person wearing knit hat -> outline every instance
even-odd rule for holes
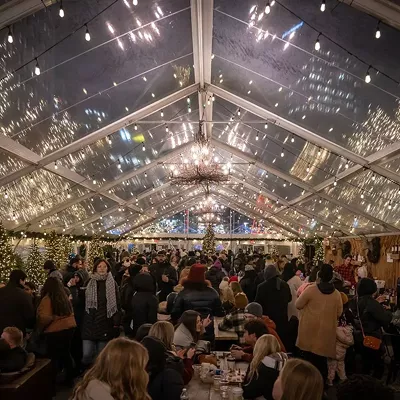
[[[235,331],[238,335],[240,344],[245,344],[244,335],[244,326],[246,321],[244,309],[248,305],[248,301],[246,295],[242,292],[236,294],[235,299],[235,306],[233,310],[229,314],[224,317],[223,321],[219,324],[218,328],[222,331],[227,331],[231,330]]]
[[[207,279],[211,282],[213,288],[218,292],[219,288],[219,286],[222,280],[226,275],[223,271],[222,268],[222,264],[220,260],[216,259],[213,264],[209,269],[206,274]]]
[[[239,282],[238,276],[233,276],[229,278],[229,283],[234,282],[232,281]]]

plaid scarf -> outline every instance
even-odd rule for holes
[[[118,310],[117,303],[115,286],[115,282],[110,272],[102,276],[96,273],[94,273],[91,277],[86,289],[86,296],[85,309],[88,314],[90,309],[97,309],[98,305],[97,292],[97,281],[106,281],[106,289],[107,311],[107,318],[111,318]]]

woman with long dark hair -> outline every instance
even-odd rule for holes
[[[294,317],[298,318],[298,311],[296,307],[297,294],[297,290],[301,287],[302,283],[300,277],[296,275],[295,268],[292,263],[287,263],[285,266],[283,271],[280,277],[288,284],[291,291],[292,299],[288,306],[288,318]]]
[[[71,382],[73,377],[73,362],[70,351],[71,347],[71,342],[76,324],[71,303],[60,280],[54,277],[48,277],[41,291],[41,300],[38,307],[37,314],[37,326],[39,330],[43,332],[46,340],[47,352],[49,357],[52,361],[54,374],[54,384],[57,371],[57,367],[61,365],[65,368],[67,381]]]
[[[119,334],[120,316],[120,300],[118,287],[111,274],[111,267],[105,259],[99,259],[94,263],[93,273],[88,283],[85,294],[85,312],[83,318],[82,336],[83,342],[83,358],[82,363],[85,365],[90,365],[94,359],[108,343],[112,339]]]
[[[199,339],[201,334],[204,330],[203,322],[202,322],[200,314],[197,312],[192,310],[188,310],[183,313],[180,319],[179,324],[175,331],[174,338],[174,343],[177,348],[185,348],[190,347],[193,343],[197,343]]]

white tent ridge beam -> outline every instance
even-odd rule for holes
[[[121,129],[166,107],[182,99],[187,97],[196,92],[198,88],[198,84],[193,84],[136,111],[125,116],[124,117],[77,140],[42,158],[35,153],[11,139],[3,139],[0,135],[0,148],[17,157],[34,165],[30,165],[0,179],[0,187],[10,183],[40,168],[50,168],[52,163],[93,143],[108,136],[108,135],[116,132]]]
[[[39,11],[44,8],[56,3],[58,0],[13,0],[6,3],[0,7],[0,30],[15,23],[16,22],[26,17]]]
[[[220,140],[212,139],[215,146],[248,162],[253,164],[259,168],[277,176],[282,179],[297,186],[314,195],[317,194],[314,188],[300,180],[274,168],[254,160],[251,156],[229,145],[219,141]],[[379,219],[374,217],[358,208],[339,201],[332,197],[324,193],[318,193],[318,196],[348,210],[356,216],[362,216],[384,227],[390,231],[400,231],[400,229]]]
[[[332,142],[314,133],[267,110],[251,102],[229,92],[214,85],[210,86],[212,92],[223,99],[237,105],[241,108],[246,110],[257,116],[273,123],[315,145],[321,147],[361,166],[360,170],[364,167],[368,168],[377,173],[391,180],[400,184],[400,176],[397,174],[376,165],[369,165],[368,159],[360,156],[347,149]],[[382,159],[384,156],[385,150],[391,153],[390,146],[386,149],[382,150]],[[398,151],[397,142],[393,147],[397,147],[396,151]],[[374,163],[379,162],[376,159]]]

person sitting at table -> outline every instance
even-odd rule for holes
[[[148,392],[152,400],[179,400],[184,387],[184,383],[181,375],[174,369],[168,366],[165,354],[166,353],[166,349],[163,343],[155,337],[147,336],[140,343],[147,349],[149,357],[148,363],[146,369],[149,375]]]
[[[279,375],[279,371],[281,370],[288,359],[287,355],[281,352],[281,349],[277,340],[273,335],[267,334],[260,337],[255,344],[253,354],[253,358],[248,368],[246,376],[243,385],[243,395],[244,399],[254,399],[262,396],[265,399],[271,399],[274,385]]]
[[[253,320],[255,319],[259,320],[263,322],[267,328],[269,334],[271,334],[276,337],[280,345],[283,352],[286,352],[286,349],[281,339],[276,331],[276,325],[272,319],[265,315],[263,315],[263,311],[262,307],[259,303],[253,302],[249,303],[245,309],[245,316],[247,321]]]
[[[183,313],[178,325],[176,329],[174,334],[173,341],[177,349],[185,349],[190,347],[197,343],[205,329],[211,322],[210,317],[203,320],[201,319],[201,315],[197,312],[192,310],[188,310]]]
[[[253,358],[253,353],[254,347],[258,339],[262,336],[270,333],[268,329],[263,320],[259,319],[251,319],[246,322],[244,326],[244,336],[245,346],[241,347],[242,346],[233,345],[231,348],[231,355],[237,360],[241,360],[247,362],[251,362]]]
[[[224,318],[218,327],[222,331],[233,330],[237,333],[240,343],[243,344],[245,343],[244,336],[244,325],[246,321],[245,316],[244,310],[248,303],[246,295],[242,291],[235,296],[235,306],[233,310],[227,315]]]
[[[6,327],[3,331],[1,335],[0,344],[0,372],[10,373],[20,371],[24,366],[26,362],[27,356],[26,351],[22,348],[23,342],[23,333],[18,328],[14,327]]]
[[[306,361],[298,359],[291,359],[286,362],[285,365],[281,371],[278,378],[275,382],[273,389],[272,396],[273,400],[321,400],[323,397],[324,386],[322,377],[319,371],[310,363]]]

